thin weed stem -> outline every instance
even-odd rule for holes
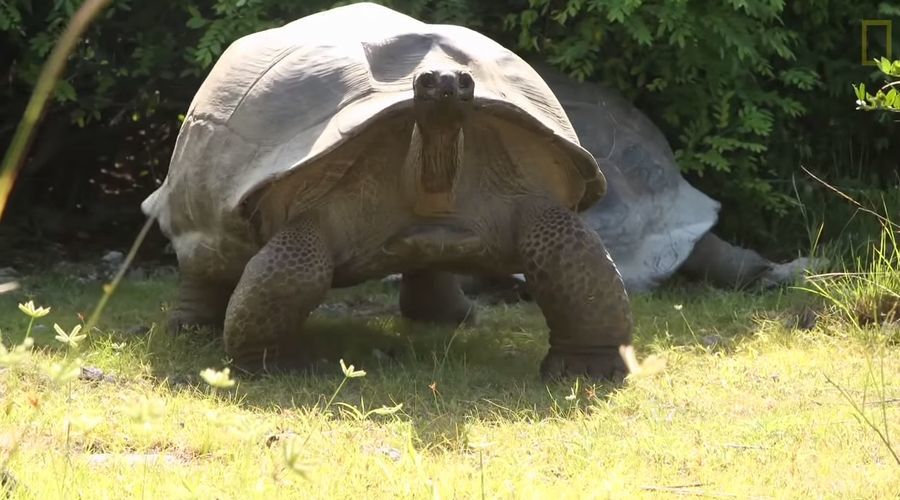
[[[35,318],[34,316],[30,316],[30,318],[28,326],[26,330],[25,339],[26,342],[30,337]]]
[[[870,419],[863,410],[853,399],[845,389],[835,382],[826,374],[825,378],[827,382],[838,390],[846,401],[850,404],[855,413],[863,422],[867,426],[874,431],[885,445],[897,464],[900,465],[900,457],[891,444],[888,434],[886,424],[884,431]],[[882,404],[882,408],[885,414],[886,419],[886,404]]]
[[[86,29],[111,0],[86,0],[75,13],[64,31],[56,43],[48,59],[43,66],[33,92],[3,160],[2,169],[0,169],[0,218],[1,220],[16,178],[24,162],[25,155],[33,139],[36,128],[43,116],[47,102],[65,68],[67,60]]]
[[[119,285],[131,263],[134,259],[138,250],[143,242],[147,234],[155,221],[155,217],[150,217],[145,223],[132,245],[124,261],[111,282],[103,287],[103,294],[85,325],[84,330],[89,336],[97,323],[107,303]]]

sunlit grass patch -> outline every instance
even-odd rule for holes
[[[897,234],[900,229],[888,220],[884,220],[879,243],[868,248],[867,253],[857,258],[848,268],[860,270],[830,273],[813,277],[810,283],[810,290],[828,300],[831,306],[842,312],[847,320],[857,325],[884,324],[900,321],[900,248],[898,244]]]
[[[900,428],[898,345],[885,343],[876,353],[867,334],[854,333],[844,317],[826,309],[812,329],[797,329],[793,316],[816,297],[794,289],[761,294],[719,291],[700,287],[674,288],[634,299],[637,355],[665,360],[664,368],[615,388],[578,381],[545,385],[538,377],[538,365],[547,345],[546,327],[535,304],[480,306],[478,325],[454,330],[410,324],[396,317],[396,290],[379,282],[333,293],[310,321],[311,341],[324,360],[308,375],[249,378],[223,369],[227,364],[219,339],[201,334],[170,336],[162,329],[175,281],[124,282],[97,328],[73,348],[57,340],[56,323],[69,335],[100,293],[99,285],[74,283],[62,275],[23,280],[22,290],[0,296],[0,324],[7,350],[21,343],[31,320],[17,307],[31,299],[52,311],[32,322],[33,347],[26,363],[0,371],[0,458],[14,483],[13,498],[69,498],[75,496],[216,497],[482,497],[534,498],[651,497],[676,494],[794,497],[888,497],[900,488],[898,468],[884,445],[826,376],[862,405],[868,416],[883,415],[890,431]],[[82,367],[94,369],[62,384],[53,382],[49,369],[68,358],[78,357]],[[873,389],[871,365],[882,357],[886,361],[878,392]],[[860,324],[861,332],[884,327]]]

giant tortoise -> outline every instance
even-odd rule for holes
[[[453,273],[524,273],[550,330],[550,347],[540,367],[544,376],[584,375],[618,379],[629,371],[622,353],[631,353],[632,317],[623,281],[599,237],[576,214],[602,197],[606,184],[594,157],[583,148],[557,99],[532,66],[487,37],[460,26],[426,24],[382,6],[362,2],[315,14],[275,29],[252,34],[234,42],[217,61],[192,102],[176,143],[166,180],[141,206],[172,242],[180,269],[180,291],[169,323],[175,328],[199,324],[223,328],[225,350],[238,366],[252,370],[300,367],[310,359],[303,342],[302,323],[330,289],[402,272],[400,307],[403,316],[416,320],[458,323],[472,311]]]
[[[588,225],[599,232],[625,280],[629,290],[640,291],[651,289],[677,271],[706,279],[718,286],[743,286],[753,282],[765,285],[778,284],[792,279],[809,263],[805,257],[786,264],[775,264],[754,251],[729,244],[710,232],[717,220],[720,204],[692,186],[682,177],[672,151],[664,135],[643,113],[612,89],[596,83],[580,83],[546,66],[538,65],[538,70],[560,101],[576,131],[583,146],[597,158],[607,181],[606,196],[581,215]]]
[[[673,153],[664,135],[642,112],[615,91],[601,84],[578,82],[542,63],[532,63],[559,100],[576,131],[582,145],[596,157],[607,182],[607,192],[601,200],[580,214],[588,226],[600,234],[626,284],[628,291],[633,293],[651,290],[677,271],[722,287],[741,287],[753,284],[770,286],[792,281],[810,262],[802,257],[786,264],[773,263],[754,251],[727,243],[710,231],[717,221],[720,204],[689,184],[681,175]],[[469,280],[465,289],[472,294],[487,290],[501,291],[517,286],[515,281],[502,276],[491,276],[486,279]]]

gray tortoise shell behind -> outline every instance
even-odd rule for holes
[[[580,83],[544,65],[534,64],[556,95],[576,130],[582,145],[597,158],[607,182],[607,192],[604,198],[581,215],[601,236],[631,292],[651,289],[674,273],[689,255],[698,239],[711,229],[718,217],[719,203],[693,187],[682,177],[669,144],[660,130],[642,113],[618,93],[602,85],[590,83]]]
[[[605,182],[593,156],[579,145],[576,134],[558,101],[534,69],[513,53],[480,33],[458,26],[428,24],[372,3],[358,3],[308,16],[284,26],[246,36],[233,43],[218,60],[194,98],[177,139],[166,181],[141,204],[144,212],[155,217],[181,257],[201,248],[212,249],[226,261],[228,252],[253,253],[248,234],[253,231],[241,205],[252,193],[290,174],[309,174],[302,181],[312,186],[341,180],[341,174],[324,176],[308,166],[385,117],[405,113],[412,117],[412,78],[422,67],[466,68],[476,80],[476,112],[486,112],[548,134],[548,140],[561,145],[568,158],[557,165],[571,165],[585,182],[559,189],[563,204],[582,210],[604,195]],[[328,192],[317,185],[316,193]]]

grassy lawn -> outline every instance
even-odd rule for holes
[[[705,496],[740,497],[895,498],[900,490],[900,467],[875,431],[863,424],[839,387],[883,430],[885,420],[894,449],[900,451],[900,338],[897,326],[858,328],[827,312],[811,330],[796,329],[797,319],[814,300],[808,293],[794,290],[755,294],[682,287],[635,299],[636,347],[649,370],[618,389],[581,383],[545,384],[536,376],[546,345],[546,328],[535,304],[481,306],[478,326],[449,331],[405,323],[396,317],[396,292],[379,283],[333,293],[311,322],[311,342],[324,358],[314,375],[249,379],[239,376],[233,389],[214,389],[198,375],[203,368],[225,366],[219,340],[198,334],[170,337],[161,326],[174,293],[173,280],[126,282],[112,300],[99,327],[72,352],[55,339],[54,322],[69,332],[90,311],[100,292],[98,284],[78,284],[62,276],[24,279],[24,289],[0,296],[0,330],[7,348],[22,341],[30,320],[16,306],[30,298],[53,311],[33,323],[34,353],[16,366],[0,371],[0,466],[9,458],[4,479],[14,498],[303,498],[310,497],[569,498]],[[89,370],[67,381],[54,382],[50,372],[67,358],[80,357]],[[328,401],[344,379],[338,358],[367,373],[347,380],[330,405]],[[368,410],[403,405],[394,412]]]

